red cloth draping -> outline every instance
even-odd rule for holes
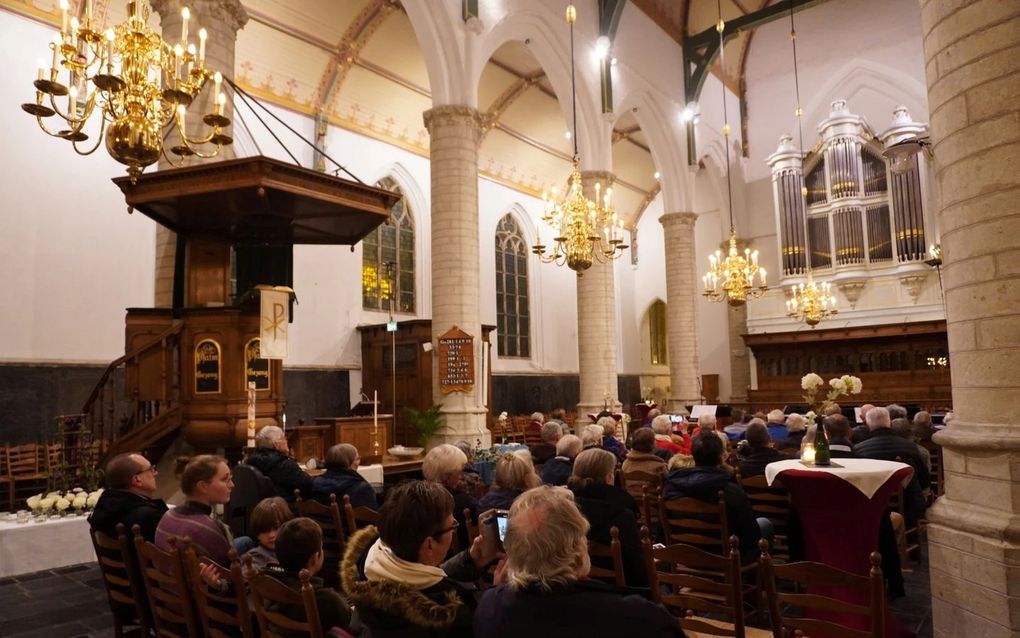
[[[880,522],[892,495],[909,475],[912,470],[907,466],[894,473],[870,499],[850,483],[832,474],[793,469],[782,472],[780,478],[799,514],[806,541],[806,552],[808,560],[824,563],[854,573],[866,575],[870,572],[869,554],[877,549]],[[870,602],[858,592],[837,588],[824,588],[812,592],[867,606]],[[900,624],[886,607],[886,637],[891,638],[907,638],[915,635]],[[835,614],[824,619],[864,630],[868,629],[867,620],[861,616]]]

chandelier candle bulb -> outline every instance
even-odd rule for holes
[[[85,0],[85,10],[84,14],[85,22],[86,26],[91,26],[93,4],[92,0]]]
[[[188,7],[183,7],[181,11],[182,18],[181,35],[181,43],[186,45],[188,37],[188,28],[190,17],[190,11]]]
[[[205,28],[201,28],[199,31],[199,41],[198,64],[199,69],[204,69],[205,53],[206,42],[207,36],[207,32]]]
[[[40,59],[37,62],[37,79],[40,80],[44,79],[45,68],[46,69],[44,60]]]
[[[68,29],[68,4],[67,0],[60,0],[61,18],[61,35],[66,36]]]

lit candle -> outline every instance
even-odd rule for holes
[[[75,46],[77,46],[77,33],[79,26],[79,20],[75,17],[70,18],[70,43]]]
[[[62,44],[62,37],[59,35],[55,35],[52,42],[53,55],[52,58],[52,69],[54,76],[57,72],[58,58],[60,48]]]
[[[68,4],[67,0],[60,0],[60,5],[62,22],[61,33],[62,35],[66,35],[68,30]]]
[[[214,75],[214,89],[213,94],[217,97],[220,93],[220,88],[222,81],[222,76],[221,72],[217,71]]]
[[[112,28],[107,30],[105,34],[107,42],[107,50],[108,72],[112,74],[113,58],[113,46],[115,35]]]
[[[186,44],[188,35],[188,28],[190,17],[190,11],[188,7],[183,7],[181,11],[182,18],[181,37],[181,42]]]
[[[373,427],[374,431],[377,430],[378,424],[378,405],[377,390],[373,390]]]
[[[200,69],[204,69],[205,47],[206,46],[207,32],[205,28],[201,28],[199,32],[199,43],[198,66]]]
[[[807,444],[802,451],[801,460],[807,463],[814,463],[815,459],[815,449],[813,444]]]
[[[215,111],[218,116],[223,114],[224,107],[226,100],[225,94],[221,92],[218,95],[216,102]]]
[[[43,59],[39,59],[37,62],[38,66],[37,73],[37,79],[41,81],[44,77],[45,67],[45,63]]]
[[[179,43],[174,46],[173,51],[174,56],[173,63],[173,74],[175,78],[179,78],[179,69],[180,59],[183,55],[184,51],[183,47]]]
[[[92,6],[93,4],[92,0],[86,0],[84,13],[86,26],[91,27],[92,10]]]
[[[77,89],[76,85],[72,84],[68,89],[68,114],[71,119],[76,117]]]
[[[766,280],[767,275],[766,271],[764,268],[760,268],[759,271],[761,278],[761,284],[764,288],[767,284],[767,278]]]
[[[190,77],[192,69],[194,64],[195,56],[196,52],[194,44],[188,44],[187,49],[188,56],[187,69],[187,76]]]

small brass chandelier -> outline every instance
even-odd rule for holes
[[[163,146],[163,129],[171,126],[177,128],[179,143],[169,150],[179,157],[195,155],[204,158],[215,157],[222,147],[234,141],[221,130],[231,122],[224,114],[225,96],[220,91],[222,75],[205,67],[206,29],[198,30],[198,49],[188,38],[190,11],[186,6],[182,10],[182,30],[179,42],[169,43],[147,25],[150,11],[137,0],[127,2],[129,20],[105,31],[93,16],[93,0],[85,0],[82,22],[76,16],[68,20],[68,1],[61,0],[62,27],[51,43],[52,63],[48,71],[41,65],[35,82],[36,102],[23,104],[21,109],[35,116],[44,133],[70,141],[77,154],[88,155],[95,151],[103,138],[110,156],[128,167],[127,171],[133,180],[162,155],[172,163]],[[205,136],[190,136],[185,133],[185,112],[209,81],[213,80],[213,110],[202,117],[209,129]],[[90,149],[78,148],[90,137],[82,130],[98,109],[101,121],[98,139]],[[67,127],[55,131],[46,126],[46,120],[57,115]],[[57,98],[67,97],[66,108],[62,108]]]
[[[811,266],[810,239],[805,217],[805,243],[807,247],[805,264],[807,276],[806,282],[794,285],[787,300],[787,316],[798,322],[802,321],[812,328],[822,320],[837,313],[836,299],[831,290],[831,284],[827,282],[814,282]],[[790,11],[791,39],[793,56],[796,102],[795,115],[797,119],[801,162],[803,160],[802,108],[800,102],[799,79],[793,6],[791,3]],[[806,187],[802,185],[801,198],[806,197]]]
[[[601,183],[595,183],[595,200],[588,199],[583,192],[577,141],[576,86],[574,72],[574,46],[573,27],[576,20],[576,8],[570,4],[566,11],[566,20],[570,26],[573,127],[571,135],[573,142],[573,156],[572,169],[568,188],[562,201],[557,201],[557,192],[543,193],[544,209],[541,220],[555,229],[554,245],[548,255],[539,233],[531,251],[544,263],[565,264],[580,276],[595,263],[606,263],[621,256],[627,247],[623,239],[624,224],[612,210],[611,201],[612,188],[607,186],[603,192]]]
[[[748,299],[761,297],[767,290],[766,270],[758,265],[758,251],[745,248],[743,254],[739,252],[733,218],[730,166],[730,152],[728,114],[726,103],[725,84],[721,82],[723,94],[723,109],[724,121],[723,132],[726,151],[726,175],[730,229],[727,253],[724,258],[721,249],[709,256],[710,267],[702,279],[704,285],[703,296],[714,302],[726,300],[731,307],[745,304]],[[719,20],[716,26],[720,42],[720,64],[724,63],[724,49],[723,34],[725,26],[720,7]],[[755,285],[756,277],[760,282]]]

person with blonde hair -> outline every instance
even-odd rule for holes
[[[602,445],[604,430],[603,426],[596,424],[590,424],[585,426],[581,432],[581,437],[583,449],[589,449],[595,447],[601,447]]]
[[[652,422],[652,429],[655,434],[655,444],[657,448],[663,449],[672,454],[685,453],[689,450],[689,446],[683,446],[675,443],[671,435],[672,424],[669,415],[659,415],[654,418]],[[686,433],[682,436],[687,437]]]
[[[618,528],[626,584],[632,587],[647,587],[647,573],[640,548],[640,538],[637,521],[639,514],[635,500],[630,494],[615,485],[616,456],[606,450],[590,449],[581,452],[575,460],[573,473],[568,482],[568,486],[574,493],[576,502],[590,525],[587,539],[608,546],[611,542],[611,527]]]
[[[679,452],[671,457],[666,465],[667,472],[676,469],[694,467],[695,463],[693,457]]]
[[[472,519],[477,519],[479,503],[468,491],[464,479],[464,468],[467,462],[467,457],[456,445],[442,444],[430,449],[423,461],[422,470],[425,480],[435,482],[444,486],[454,499],[453,514],[459,526],[457,531],[460,547],[466,547],[471,541],[468,535],[464,513],[465,509],[469,510]]]
[[[494,586],[484,592],[474,617],[474,634],[488,638],[538,638],[579,635],[589,638],[613,638],[639,634],[644,638],[676,638],[684,635],[676,618],[663,608],[638,595],[625,595],[616,587],[587,578],[590,570],[587,541],[589,526],[568,489],[544,486],[524,493],[514,504],[510,511],[504,544],[507,556],[505,570],[498,568]]]
[[[807,431],[806,420],[803,415],[796,413],[792,413],[788,415],[786,420],[787,434],[786,438],[776,442],[776,449],[800,449]]]
[[[617,423],[616,419],[611,416],[607,416],[599,418],[596,425],[601,426],[603,430],[601,446],[602,448],[611,452],[621,461],[626,458],[627,450],[625,446],[616,436]]]
[[[530,456],[512,452],[502,454],[496,461],[494,469],[494,477],[492,489],[480,500],[478,506],[480,511],[485,511],[489,509],[509,509],[515,499],[525,491],[541,484],[541,480],[535,472]]]

